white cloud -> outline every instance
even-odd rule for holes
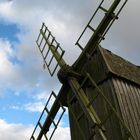
[[[34,95],[34,99],[38,100],[39,101],[44,101],[42,102],[46,101],[47,98],[48,100],[49,95],[44,91],[45,92],[40,93],[35,96]]]
[[[9,106],[10,109],[17,110],[24,110],[30,112],[40,112],[40,113],[42,112],[44,108],[46,103],[48,100],[50,96],[51,95],[46,92],[40,92],[42,93],[38,93],[36,94],[31,96],[31,101],[28,102],[24,104],[17,104]],[[50,110],[56,98],[53,96],[52,95],[47,106],[48,109]],[[15,96],[19,96],[19,92],[18,95]]]
[[[20,124],[8,123],[4,120],[0,119],[0,139],[3,140],[29,140],[33,131],[34,127],[33,125],[26,125]],[[64,128],[58,127],[55,134],[53,138],[53,140],[70,140],[70,133],[69,128]]]
[[[44,108],[44,106],[45,104],[41,102],[37,102],[33,103],[27,103],[26,106],[25,104],[23,108],[28,111],[31,112],[42,112]]]
[[[1,57],[0,62],[0,68],[1,66],[0,72],[0,76],[3,77],[12,75],[14,71],[13,72],[12,66],[13,68],[12,64],[8,59],[12,54],[11,44],[6,40],[2,39],[0,39],[0,59]]]
[[[40,114],[43,110],[45,105],[48,98],[48,94],[44,92],[40,93],[39,93],[33,96],[32,97],[32,102],[30,102],[30,101],[24,104],[17,104],[9,106],[10,109],[17,110],[21,110],[22,112],[22,110],[30,112],[40,112]],[[19,96],[19,95],[20,94],[16,95]]]
[[[0,78],[1,76],[0,84],[0,88],[1,86],[0,91],[1,89],[0,94],[2,94],[2,90],[3,92],[5,86],[11,86],[12,83],[10,82],[11,80],[15,83],[17,80],[18,74],[18,70],[16,66],[10,61],[10,57],[14,57],[14,53],[11,47],[11,45],[9,41],[4,39],[1,39],[0,37],[0,68],[1,66],[0,73]]]
[[[46,104],[46,102],[48,102],[47,108],[50,110],[52,106],[55,101],[56,98],[52,95],[45,92],[41,92],[43,93],[39,93],[33,96],[32,95],[33,101],[28,103],[27,103],[20,108],[19,109],[25,110],[31,112],[40,112],[40,114],[43,110]],[[49,103],[48,101],[49,97],[50,98]],[[51,95],[51,99],[50,97]]]
[[[40,112],[40,114],[43,110],[48,99],[50,95],[46,92],[43,92],[39,93],[35,95],[32,96],[33,99],[32,102],[27,103],[23,105],[22,106],[20,109],[25,110],[29,112]],[[51,102],[51,106],[52,104],[54,102]]]
[[[70,129],[66,127],[67,128],[64,128],[58,127],[55,132],[52,138],[52,140],[71,140],[70,135]]]
[[[13,49],[11,44],[8,40],[0,38],[0,68],[1,66],[0,73],[0,78],[1,76],[0,85],[0,94],[2,94],[7,88],[11,88],[15,90],[17,91],[15,92],[21,91],[25,88],[26,90],[26,87],[28,92],[28,89],[32,88],[32,85],[35,85],[37,81],[38,78],[39,77],[34,74],[35,75],[30,75],[28,72],[30,68],[31,72],[33,69],[32,64],[31,64],[27,67],[28,66],[23,64],[25,63],[19,64],[14,64],[11,59],[15,59],[16,55],[17,52]],[[34,68],[35,73],[38,73],[39,68],[39,66],[38,69],[36,67],[36,72]]]
[[[32,5],[31,6],[29,1],[20,1],[20,2],[15,0],[10,2],[6,1],[0,3],[0,19],[1,19],[9,23],[14,23],[20,28],[20,32],[17,35],[19,42],[16,46],[16,50],[10,50],[14,51],[15,57],[16,57],[20,60],[21,64],[14,65],[9,61],[7,54],[5,57],[4,56],[5,60],[4,64],[2,64],[6,66],[4,68],[3,66],[1,71],[6,72],[6,71],[10,73],[10,77],[9,75],[7,75],[8,79],[6,79],[5,75],[3,75],[4,79],[3,82],[5,86],[3,88],[7,89],[8,86],[12,87],[12,88],[17,91],[14,91],[20,93],[20,91],[25,90],[31,92],[30,90],[34,88],[39,88],[43,90],[46,89],[46,82],[47,84],[47,89],[48,93],[50,93],[53,87],[57,88],[56,79],[51,79],[51,77],[47,74],[49,73],[44,72],[42,66],[42,59],[35,42],[41,25],[41,22],[45,20],[45,14],[48,15],[43,9],[41,11],[41,8],[37,8],[38,6],[38,1],[32,1]],[[64,32],[63,22],[59,21],[61,23],[58,25],[62,25],[60,29],[57,27],[57,31],[59,29],[60,33]],[[47,19],[51,22],[49,23],[52,24],[51,20],[48,19],[54,19],[50,16],[51,17]],[[36,8],[31,9],[33,4]],[[6,83],[6,81],[9,81],[9,84]],[[10,41],[8,45],[10,45],[11,47]],[[57,21],[52,20],[55,22]],[[3,45],[0,46],[3,47]],[[40,86],[35,86],[38,85]]]
[[[12,123],[10,124],[5,121],[1,119],[0,120],[0,139],[3,140],[10,140],[8,139],[13,140],[28,140],[30,137],[32,133],[33,129],[33,125],[23,126],[25,125],[19,124],[14,124]]]
[[[0,5],[0,14],[1,12],[0,16],[1,15],[7,16],[11,14],[11,4],[13,3],[9,2],[1,2]]]
[[[63,128],[61,127],[57,127],[57,129],[56,129],[54,134],[52,135],[52,134],[52,133],[54,129],[53,128],[49,130],[49,133],[48,131],[47,135],[48,140],[51,136],[51,134],[52,136],[52,140],[71,140],[70,133],[70,129],[67,127]],[[39,128],[37,129],[36,130],[33,136],[34,136],[35,139],[37,139],[40,129]],[[43,135],[42,140],[46,140],[44,136]]]
[[[19,106],[13,105],[15,106],[10,106],[10,108],[15,110],[19,110],[21,108]]]

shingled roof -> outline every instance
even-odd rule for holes
[[[110,51],[102,48],[101,47],[99,48],[103,56],[108,68],[110,72],[118,76],[126,79],[136,83],[140,85],[140,67],[137,66],[124,59],[119,56],[114,54]]]

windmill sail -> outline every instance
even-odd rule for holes
[[[95,11],[93,15],[89,21],[87,25],[80,36],[79,37],[75,44],[76,45],[82,50],[82,54],[80,56],[78,60],[80,61],[84,61],[80,58],[85,54],[89,54],[89,55],[93,53],[95,49],[99,46],[100,42],[105,39],[105,36],[108,31],[116,19],[118,19],[118,17],[123,8],[127,2],[129,0],[114,0],[110,6],[106,8],[106,6],[104,6],[107,1],[106,0],[102,0],[98,7]],[[84,35],[88,29],[89,30],[93,32],[93,33],[85,45],[86,46],[82,46],[80,43],[80,42],[84,36]],[[94,18],[101,12],[102,12],[105,14],[101,14],[101,20],[96,27],[95,29],[92,24],[92,23],[95,19]],[[75,62],[78,63],[78,62],[79,61]]]
[[[65,97],[63,96],[62,95],[63,91],[60,91],[60,93],[57,97],[56,94],[53,92],[52,92],[44,108],[40,117],[34,130],[30,139],[31,140],[51,140],[54,134],[54,133],[58,126],[60,121],[63,116],[65,112],[65,108],[63,106],[61,100],[62,102],[62,97]],[[49,106],[52,99],[53,96],[55,99],[54,103],[52,104],[51,109]],[[55,121],[55,117],[58,115],[59,118],[56,120]],[[51,128],[49,127],[53,126],[53,128]],[[49,134],[47,133],[50,132]]]
[[[48,29],[44,23],[43,22],[41,29],[40,28],[40,33],[38,37],[36,42],[39,49],[43,58],[44,62],[45,66],[46,65],[51,76],[53,76],[58,66],[64,67],[63,66],[65,63],[63,59],[62,58],[65,52],[60,46],[60,45],[56,40],[55,38]],[[59,53],[56,52],[59,51]]]

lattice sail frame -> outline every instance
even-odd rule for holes
[[[53,104],[52,102],[50,105],[50,103],[53,98],[57,99],[57,97],[55,93],[54,92],[53,90],[43,110],[35,128],[30,139],[31,140],[39,140],[37,139],[46,140],[50,140],[52,139],[55,132],[66,110],[63,106],[61,102],[60,101],[58,102],[60,107],[59,110],[61,111],[57,112],[57,113],[55,117],[55,118],[50,117],[52,118],[51,119],[52,125],[49,127],[51,128],[51,132],[49,135],[48,132],[50,132],[49,129],[46,133],[44,129],[45,129],[45,124],[44,126],[47,116],[51,115],[50,114],[51,108]],[[57,118],[59,119],[55,120],[57,115],[59,117]],[[52,129],[51,127],[52,126]]]
[[[92,16],[87,25],[82,32],[75,44],[77,46],[78,46],[83,52],[84,48],[80,43],[80,41],[85,33],[88,29],[94,33],[92,34],[97,34],[98,38],[99,37],[98,41],[96,45],[97,46],[99,45],[101,41],[105,39],[105,35],[106,35],[108,31],[111,27],[115,20],[117,20],[119,15],[121,12],[123,8],[126,4],[128,0],[114,0],[114,2],[112,2],[112,3],[109,7],[105,7],[104,4],[106,0],[101,0],[100,4],[99,5]],[[118,9],[115,9],[112,15],[112,20],[107,26],[103,33],[99,32],[98,32],[101,25],[107,17],[107,15],[109,15],[112,9],[115,2],[116,1],[117,1],[120,3],[117,5]],[[104,16],[102,16],[101,22],[97,25],[96,25],[97,27],[96,28],[91,25],[92,21],[94,21],[94,19],[98,14],[100,11],[104,12]],[[86,43],[88,43],[87,41]],[[120,1],[122,2],[119,2]]]
[[[39,49],[42,55],[44,62],[45,65],[43,65],[47,67],[49,72],[52,77],[56,71],[57,67],[58,69],[59,64],[56,60],[54,56],[51,51],[51,49],[52,47],[53,49],[53,51],[56,52],[58,51],[60,55],[58,59],[59,59],[60,62],[65,52],[60,46],[60,45],[56,40],[55,38],[48,29],[46,25],[44,24],[46,23],[42,23],[42,27],[41,27],[39,35],[36,42]],[[49,47],[51,46],[51,48]]]

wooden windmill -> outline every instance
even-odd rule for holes
[[[138,110],[140,106],[140,79],[137,77],[140,77],[140,69],[134,65],[115,55],[109,51],[101,48],[100,43],[104,38],[107,32],[115,20],[118,19],[118,16],[128,0],[112,0],[112,2],[108,8],[104,7],[105,0],[102,0],[98,7],[85,28],[81,35],[76,43],[77,47],[78,45],[82,51],[80,56],[72,66],[67,65],[67,64],[63,58],[64,51],[43,22],[37,41],[37,45],[42,55],[45,65],[48,69],[51,76],[53,76],[57,68],[60,67],[60,70],[58,72],[58,78],[62,84],[61,90],[59,92],[57,96],[54,92],[52,92],[48,101],[47,102],[34,130],[30,140],[49,140],[53,139],[53,135],[65,111],[65,107],[69,108],[68,109],[71,135],[71,140],[138,140],[140,136],[140,117],[139,119],[140,114]],[[91,37],[85,46],[80,45],[80,40],[83,36],[86,30],[91,30],[93,33]],[[92,27],[91,24],[98,12],[104,12],[102,19],[97,28]],[[50,103],[52,97],[54,97],[55,101],[50,109],[48,109],[49,101]],[[59,119],[55,120],[55,116],[59,113]],[[53,129],[49,127],[54,126]],[[54,67],[55,61],[56,65]]]

